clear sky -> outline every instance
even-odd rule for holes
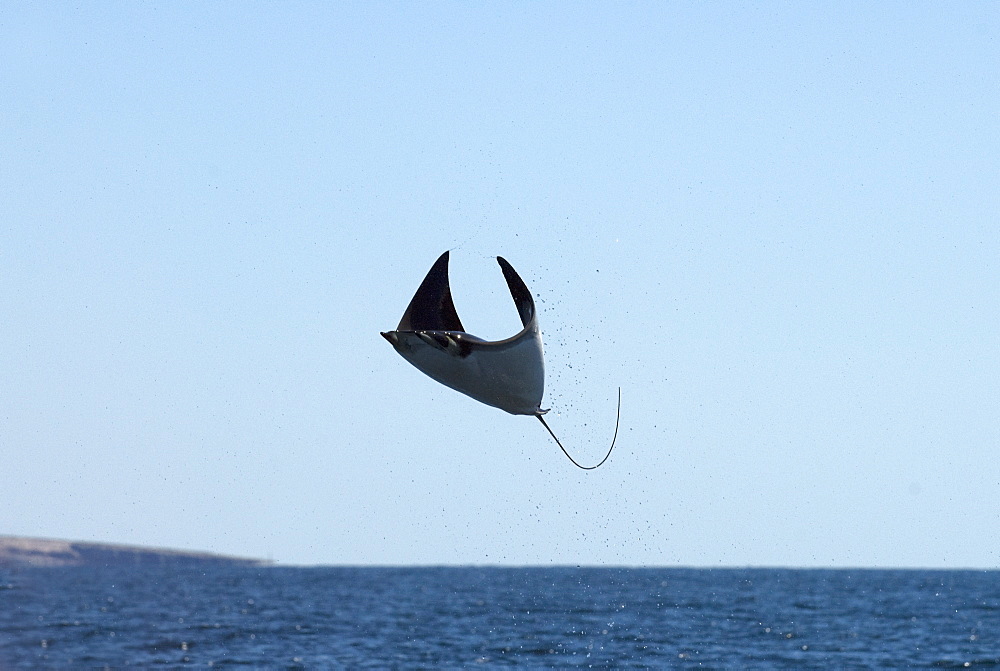
[[[0,533],[197,549],[303,563],[433,563],[996,567],[1000,565],[1000,12],[996,3],[760,3],[5,3],[0,15]],[[517,314],[493,256],[508,258],[537,298],[545,341],[550,424],[579,461],[598,461],[611,439],[616,388],[622,386],[622,429],[613,458],[594,473],[573,468],[537,421],[481,405],[422,376],[378,335],[394,326],[433,260],[452,249],[452,288],[462,322],[476,336],[501,339],[519,330]]]

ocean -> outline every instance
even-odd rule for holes
[[[402,669],[533,668],[890,669],[1000,667],[1000,571],[625,568],[373,567],[239,567],[175,568],[160,566],[137,568],[32,568],[0,571],[0,669],[240,667],[250,669]]]

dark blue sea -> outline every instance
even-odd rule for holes
[[[1000,571],[717,569],[523,568],[309,568],[224,566],[205,568],[43,568],[0,570],[0,669],[210,667],[313,669],[622,668],[804,669],[963,668],[1000,666]]]

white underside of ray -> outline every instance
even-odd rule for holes
[[[491,343],[473,344],[472,351],[464,357],[457,353],[457,348],[443,347],[427,335],[421,336],[421,332],[398,332],[394,334],[398,339],[397,350],[408,362],[433,379],[480,402],[506,411],[512,414],[529,415],[539,414],[541,401],[544,391],[544,368],[541,335],[535,325],[501,345]],[[448,336],[448,332],[423,332]]]

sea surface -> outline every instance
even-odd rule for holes
[[[220,667],[305,669],[630,668],[796,669],[965,668],[1000,667],[1000,571],[722,569],[522,568],[218,567],[156,568],[43,568],[0,570],[0,669],[43,668],[147,668]]]

